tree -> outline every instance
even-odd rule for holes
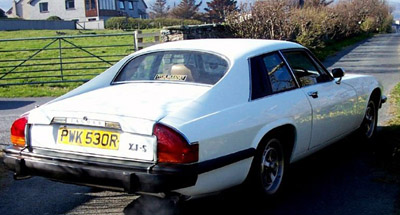
[[[171,14],[173,17],[183,19],[196,19],[198,18],[198,14],[199,8],[202,3],[200,0],[200,3],[196,4],[196,0],[181,0],[181,1],[176,7],[172,9]]]
[[[298,3],[299,7],[302,8],[303,8],[304,4],[306,6],[316,7],[321,6],[326,6],[334,2],[334,0],[299,0]]]
[[[207,19],[212,22],[223,22],[229,13],[230,13],[238,9],[237,6],[237,1],[233,0],[212,0],[211,2],[207,2],[207,8],[205,8],[206,14]]]
[[[150,12],[151,19],[152,18],[159,18],[166,17],[168,14],[170,8],[167,4],[167,1],[165,0],[156,0],[153,5],[150,6],[152,12]]]

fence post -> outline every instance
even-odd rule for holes
[[[134,31],[134,51],[138,51],[138,31]]]
[[[135,33],[135,51],[137,51],[141,49],[143,47],[139,46],[143,43],[143,37],[138,35],[142,34],[142,31],[138,30],[136,30]]]
[[[61,39],[57,39],[59,40],[59,53],[60,69],[61,78],[62,82],[64,80],[63,73],[63,69],[62,54],[62,48]]]
[[[160,31],[159,34],[156,36],[154,36],[154,41],[155,43],[159,43],[160,41]]]

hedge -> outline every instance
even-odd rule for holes
[[[121,17],[112,17],[106,21],[106,23],[105,27],[108,29],[142,29],[157,28],[161,28],[166,26],[183,25],[196,25],[201,24],[201,22],[197,20],[178,19],[168,18],[145,19],[140,19]]]
[[[235,37],[246,38],[269,39],[288,40],[297,42],[311,49],[315,50],[324,47],[327,43],[353,37],[359,35],[371,33],[390,32],[393,19],[390,6],[385,1],[379,0],[342,0],[337,3],[327,6],[323,5],[305,6],[303,9],[293,4],[293,0],[267,0],[263,1],[257,1],[251,5],[246,5],[242,6],[241,10],[229,15],[227,23]]]

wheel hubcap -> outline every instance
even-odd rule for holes
[[[265,190],[268,194],[272,194],[276,192],[281,184],[284,167],[283,156],[283,151],[278,140],[274,139],[267,144],[263,153],[261,173],[263,185]]]
[[[375,107],[373,103],[369,103],[368,107],[367,108],[364,121],[365,131],[366,137],[368,138],[372,137],[372,136],[374,132],[376,121],[375,111]]]

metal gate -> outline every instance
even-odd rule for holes
[[[123,57],[143,47],[149,46],[159,42],[159,33],[141,34],[141,32],[131,32],[129,33],[89,35],[47,37],[16,39],[6,39],[0,40],[0,86],[14,85],[33,84],[65,83],[72,82],[85,82],[102,72],[117,62]],[[149,43],[143,43],[143,38],[150,37]]]

